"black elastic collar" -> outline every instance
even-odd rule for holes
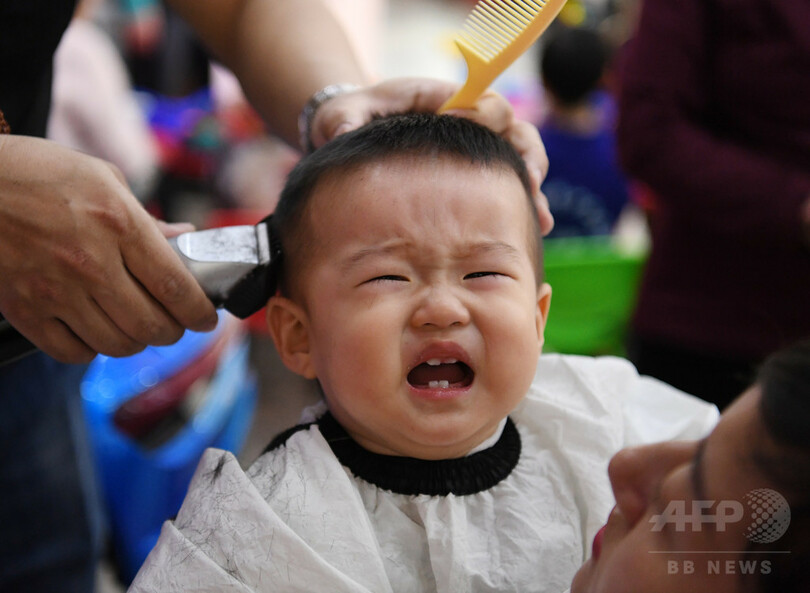
[[[501,436],[493,446],[465,457],[442,460],[429,460],[372,453],[355,442],[328,411],[317,422],[319,429],[340,462],[356,476],[382,489],[400,494],[441,496],[474,494],[489,489],[507,477],[517,464],[521,451],[521,442],[519,434],[512,420],[508,417]],[[308,428],[311,424],[297,426],[284,432],[274,439],[267,450],[280,446],[297,431]]]

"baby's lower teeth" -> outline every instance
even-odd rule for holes
[[[449,381],[445,380],[440,380],[442,381],[430,381],[428,385],[429,387],[430,388],[435,389],[439,388],[443,389],[449,387]]]

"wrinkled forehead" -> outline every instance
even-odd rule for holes
[[[309,213],[308,220],[313,227],[332,223],[337,212],[362,217],[365,209],[382,209],[380,213],[389,217],[406,216],[413,222],[428,217],[438,226],[446,226],[448,232],[452,232],[454,223],[475,213],[496,215],[511,199],[518,207],[514,222],[530,221],[536,217],[530,197],[523,187],[520,177],[508,164],[499,162],[486,163],[472,162],[459,156],[439,154],[409,154],[391,156],[331,171],[323,175],[312,191],[307,208]]]

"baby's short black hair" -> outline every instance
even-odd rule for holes
[[[403,158],[428,159],[447,157],[485,168],[512,170],[525,189],[532,227],[530,234],[536,244],[530,253],[535,264],[538,283],[542,282],[542,234],[539,227],[539,217],[532,197],[529,176],[523,159],[504,138],[487,128],[468,119],[430,113],[406,113],[379,117],[362,127],[336,137],[312,153],[303,157],[290,173],[272,219],[274,231],[280,239],[285,261],[290,262],[290,253],[297,259],[305,258],[311,239],[305,217],[309,200],[317,185],[327,176],[348,174],[360,167],[386,160]],[[299,265],[282,265],[280,289],[287,294],[292,268]]]

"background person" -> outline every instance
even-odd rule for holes
[[[805,98],[810,92],[810,48],[806,33],[810,25],[810,2],[695,0],[673,3],[663,0],[643,0],[638,32],[626,45],[620,68],[620,111],[618,135],[620,159],[628,175],[645,183],[656,197],[649,218],[652,246],[632,321],[627,353],[642,373],[653,375],[683,390],[725,406],[751,382],[757,364],[771,352],[810,333],[810,145],[810,115]]]
[[[549,156],[550,168],[542,186],[555,219],[555,228],[548,237],[604,235],[610,234],[629,200],[627,181],[617,162],[615,130],[616,107],[614,98],[603,83],[611,61],[611,48],[598,31],[584,28],[571,28],[560,25],[551,29],[544,44],[539,45],[541,78],[548,103],[548,111],[540,127],[540,133]]]
[[[60,144],[103,159],[115,165],[119,168],[132,192],[144,203],[149,199],[158,177],[160,167],[158,149],[146,116],[136,97],[125,63],[112,39],[93,19],[101,0],[79,0],[74,17],[61,40],[54,58],[54,76],[51,107],[46,137]]]

